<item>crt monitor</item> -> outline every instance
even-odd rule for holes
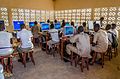
[[[42,23],[46,23],[44,22],[40,22],[40,26]]]
[[[73,36],[74,34],[74,28],[71,26],[65,26],[64,29],[64,35],[67,36]]]
[[[14,30],[21,30],[21,24],[24,24],[24,21],[13,21],[13,24]]]
[[[88,21],[88,26],[89,30],[93,30],[94,27],[93,22],[94,21]]]
[[[48,31],[50,29],[50,25],[47,23],[42,23],[41,26],[41,30],[44,31]]]
[[[54,26],[54,28],[59,30],[60,28],[61,30],[61,24],[59,23],[55,23]]]
[[[0,25],[2,25],[2,30],[5,30],[5,27],[4,20],[0,20]]]
[[[29,26],[30,28],[34,26],[35,25],[34,22],[29,22]]]

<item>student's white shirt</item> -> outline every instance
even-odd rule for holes
[[[70,38],[70,42],[75,43],[76,42],[77,47],[79,53],[80,51],[83,55],[84,53],[89,55],[88,56],[90,55],[90,39],[88,35],[82,32],[82,33],[76,35]]]
[[[4,31],[1,31],[0,34],[0,48],[7,47],[12,47],[12,45],[10,41],[11,37],[12,39],[12,34]]]
[[[25,30],[27,29],[23,29],[17,33],[17,38],[21,40],[22,44],[21,45],[22,48],[29,48],[29,47],[33,48],[33,44],[31,38],[32,36],[33,38],[33,36],[31,32],[32,31]]]
[[[59,42],[58,30],[56,29],[50,29],[49,32],[51,36],[52,40],[52,41]]]
[[[116,35],[117,39],[119,38],[118,31],[115,29],[111,29],[112,33],[114,33]]]
[[[4,79],[3,68],[2,64],[0,64],[0,79]]]

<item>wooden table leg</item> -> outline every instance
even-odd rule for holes
[[[63,60],[63,40],[61,40],[61,60]]]

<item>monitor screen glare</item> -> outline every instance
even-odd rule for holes
[[[50,25],[46,23],[43,23],[41,26],[41,30],[44,31],[48,31],[50,29]]]
[[[34,22],[29,22],[29,26],[30,28],[34,26]]]
[[[57,30],[61,29],[61,24],[60,23],[56,23],[55,25],[55,29],[59,29]]]
[[[73,36],[74,32],[74,28],[71,26],[65,26],[64,29],[64,35],[67,36]]]
[[[14,30],[20,30],[21,28],[21,24],[24,24],[24,21],[13,21],[13,24]]]

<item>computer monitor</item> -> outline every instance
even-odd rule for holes
[[[59,23],[55,23],[54,26],[54,28],[58,30],[61,29],[61,24]]]
[[[46,23],[44,22],[40,22],[40,26],[42,23]]]
[[[41,30],[44,31],[48,31],[50,29],[50,25],[47,23],[42,23],[41,26]]]
[[[66,22],[66,26],[70,26],[69,22]]]
[[[93,30],[94,28],[94,26],[93,21],[88,21],[88,28],[89,30]]]
[[[4,20],[0,20],[0,25],[2,25],[2,30],[5,30],[6,29],[5,25]]]
[[[21,30],[21,24],[24,24],[24,21],[13,21],[13,24],[14,30]]]
[[[34,22],[29,22],[29,26],[30,28],[34,26],[35,25]]]
[[[64,29],[64,35],[67,36],[73,36],[74,34],[74,28],[71,26],[65,26]]]

